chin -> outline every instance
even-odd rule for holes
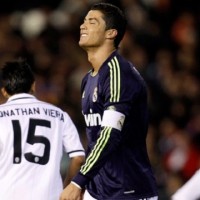
[[[80,47],[84,46],[83,42],[79,41],[79,45]]]
[[[87,49],[87,45],[83,43],[79,42],[79,46],[84,49]]]

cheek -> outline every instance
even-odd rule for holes
[[[97,41],[103,41],[105,37],[105,32],[100,30],[93,32],[91,35],[92,38]]]

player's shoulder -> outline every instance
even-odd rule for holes
[[[112,54],[111,55],[103,64],[99,71],[101,79],[103,80],[110,77],[111,79],[114,76],[121,76],[128,68],[129,64],[128,60],[127,60],[121,55],[120,55],[117,51]]]
[[[65,111],[59,107],[51,103],[39,100],[37,100],[37,103],[42,107],[53,110],[56,110],[60,112],[66,113],[66,111]]]
[[[71,118],[67,111],[51,103],[43,101],[38,100],[38,104],[42,110],[44,110],[45,113],[49,113],[54,114],[61,116],[62,116],[67,119]]]
[[[7,104],[7,102],[2,102],[4,103],[0,104],[0,109],[6,106]]]
[[[101,71],[106,71],[110,72],[110,70],[121,70],[124,66],[128,66],[129,64],[128,60],[118,53],[118,51],[114,51],[116,52],[112,53],[104,63],[102,67]]]

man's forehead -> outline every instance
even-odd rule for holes
[[[85,18],[85,19],[89,20],[90,19],[102,19],[103,14],[101,14],[103,13],[97,10],[90,10],[87,14]]]

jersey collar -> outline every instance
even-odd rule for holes
[[[8,102],[21,99],[35,99],[35,96],[34,96],[30,94],[24,93],[19,93],[21,94],[16,94],[11,96],[10,98],[9,96]]]

